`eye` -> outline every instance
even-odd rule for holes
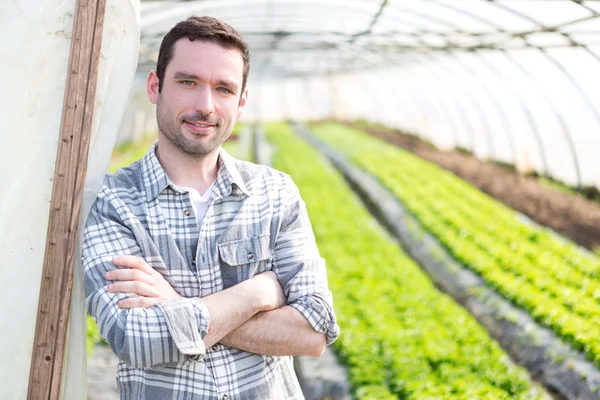
[[[179,82],[181,83],[180,84],[184,85],[185,86],[193,86],[195,83],[193,81],[187,80],[183,80]]]
[[[229,94],[234,94],[232,93],[234,92],[229,89],[225,87],[218,87],[217,90],[221,92]]]

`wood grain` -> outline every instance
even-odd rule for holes
[[[78,0],[76,5],[69,63],[56,161],[49,219],[33,349],[29,378],[28,399],[45,399],[59,400],[62,374],[64,365],[75,252],[77,245],[79,224],[91,133],[106,0]]]

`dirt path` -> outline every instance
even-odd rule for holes
[[[118,359],[107,346],[98,344],[93,349],[91,357],[88,358],[87,373],[88,400],[118,400],[120,398],[116,382],[116,374]]]

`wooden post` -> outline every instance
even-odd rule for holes
[[[65,357],[66,339],[73,274],[74,257],[78,239],[78,230],[88,158],[103,26],[106,0],[77,0],[71,44],[69,64],[54,177],[50,211],[33,349],[29,376],[28,399],[58,400],[60,396],[62,371]]]

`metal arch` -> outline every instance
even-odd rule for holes
[[[339,64],[337,69],[329,67],[330,68],[321,68],[322,72],[354,72],[362,70],[372,67],[376,68],[381,66],[381,61],[385,59],[382,54],[370,52],[366,51],[360,59],[363,64],[360,68],[352,67],[339,69]],[[344,52],[348,54],[348,60],[352,59],[356,59],[355,54],[356,49],[352,47],[341,47],[335,50],[338,52]],[[281,52],[292,51],[297,52],[297,50],[284,48],[282,49],[272,50],[275,51]],[[261,66],[267,63],[268,57],[261,59],[262,63]],[[323,60],[323,57],[319,58],[315,58],[315,61]],[[335,60],[342,60],[338,57],[331,59]],[[310,70],[314,71],[318,67],[314,67]],[[269,52],[265,52],[266,55],[269,55]],[[312,49],[308,49],[308,51],[312,51]],[[350,63],[349,60],[346,64]]]
[[[358,37],[370,34],[373,28],[379,19],[383,11],[388,3],[388,0],[382,0],[379,9],[375,15],[373,17],[370,23],[368,28],[365,31],[355,34],[353,38],[352,37],[352,42],[354,42]]]
[[[423,103],[429,103],[428,100],[423,97],[420,92],[411,91],[414,95],[411,97],[414,101],[414,103],[419,111],[419,116],[423,119],[429,119],[429,117],[425,117],[431,112],[432,107]],[[412,134],[420,137],[425,135],[421,135],[417,132],[409,132]],[[407,86],[404,84],[399,84],[400,88]],[[421,126],[421,131],[423,132],[425,131]],[[398,86],[395,87],[398,88]]]
[[[580,0],[570,0],[573,2],[584,8],[589,11],[593,13],[593,14],[600,15],[600,13],[593,9],[589,7]]]
[[[326,79],[331,89],[332,93],[337,92],[338,92],[337,86],[335,85],[334,84],[334,80],[330,77],[334,74],[330,73],[328,73],[324,75],[324,79]],[[368,93],[375,95],[374,97],[378,97],[380,93],[374,89],[371,88],[370,85],[366,85],[368,86],[370,90],[366,91],[366,90],[362,91]],[[375,80],[385,83],[382,77],[378,75],[374,76]]]
[[[592,10],[588,7],[584,6],[585,9],[591,11],[594,15],[573,20],[552,26],[546,26],[531,17],[496,2],[498,0],[486,0],[490,5],[501,9],[527,21],[537,26],[537,30],[524,31],[520,32],[509,32],[503,29],[501,26],[486,18],[476,15],[465,10],[452,5],[439,3],[435,0],[429,0],[434,4],[440,7],[446,8],[467,16],[475,20],[488,25],[498,30],[498,33],[505,33],[514,38],[519,37],[523,38],[530,34],[540,32],[556,32],[566,37],[573,45],[584,46],[571,38],[568,34],[559,30],[559,28],[580,22],[592,19],[597,18],[600,14]],[[580,5],[576,0],[570,0]],[[498,48],[498,46],[489,46],[493,48]],[[535,46],[527,45],[530,47],[537,47]]]
[[[337,110],[335,105],[337,96],[334,94],[337,92],[337,88],[332,78],[331,79],[331,74],[326,74],[322,76],[326,83],[329,88],[331,103],[332,114],[334,114],[335,115]]]
[[[543,146],[537,130],[533,122],[531,114],[524,104],[522,99],[518,98],[521,104],[521,107],[526,115],[528,116],[528,120],[540,147],[541,156],[545,172],[548,170],[545,154],[543,150]],[[491,98],[493,100],[497,110],[498,110],[499,114],[504,115],[500,111],[500,107],[495,99],[491,94],[485,85],[481,84],[490,99]],[[514,137],[511,136],[510,140],[514,159],[516,163],[516,159],[517,153]],[[459,33],[461,31],[456,25],[451,22],[446,22],[446,26],[447,25]],[[497,70],[493,68],[486,62],[482,61],[487,67],[498,76],[500,76]],[[506,127],[506,122],[504,117],[503,123]],[[460,62],[457,57],[453,57],[459,62]],[[470,71],[472,75],[474,75],[472,71]],[[447,52],[450,54],[452,52]],[[481,60],[481,57],[478,58]]]
[[[499,32],[506,33],[515,36],[519,36],[521,37],[531,32],[519,32],[515,33],[507,32],[497,25],[490,21],[486,19],[468,12],[468,11],[446,4],[442,4],[431,1],[431,2],[439,7],[443,7],[451,9],[456,12],[461,14],[466,15],[481,22],[488,24],[497,28]],[[229,9],[225,6],[222,6],[222,4],[215,1],[210,1],[208,2],[197,2],[200,7],[205,4],[209,11],[211,9]],[[349,10],[353,10],[357,8],[355,3],[345,3],[339,4],[329,3],[332,7],[343,8]],[[539,26],[541,30],[555,30],[557,27],[551,28],[545,27],[538,22],[525,16],[521,14],[520,16]],[[425,17],[420,12],[407,10],[401,7],[399,7],[407,12],[410,12],[414,15],[420,15],[421,17]],[[244,18],[243,14],[235,13],[231,13],[232,18]],[[439,18],[431,18],[428,20],[437,20],[438,23],[443,23],[450,24],[446,21],[440,21]],[[464,33],[469,34],[469,33],[455,27],[458,33]],[[497,7],[503,7],[495,3],[491,0],[487,0],[492,4]],[[561,26],[576,22],[587,18],[586,18],[570,22],[568,23],[556,26]],[[381,5],[379,13],[378,14],[382,12],[382,8],[385,4],[387,0]],[[265,3],[272,9],[273,7],[272,3]],[[375,18],[371,24],[372,27],[376,20]],[[230,1],[227,3],[234,3],[234,1]],[[286,9],[283,7],[279,7],[279,9]],[[301,22],[303,20],[299,19],[297,20]],[[392,5],[396,8],[399,6]],[[508,10],[514,13],[516,13],[511,10]],[[364,1],[363,4],[367,4]],[[362,32],[363,35],[366,32]],[[435,31],[430,33],[436,33]]]
[[[423,91],[420,87],[419,90],[411,90],[413,97],[416,101],[417,105],[420,110],[420,117],[424,120],[430,120],[433,118],[431,117],[434,108],[431,104],[430,100],[423,94]],[[425,137],[427,140],[431,142],[429,136],[425,134],[426,131],[421,123],[421,135],[417,131],[417,136],[421,137]]]
[[[368,79],[374,80],[376,84],[374,85],[366,85],[370,89],[365,93],[372,95],[372,98],[376,99],[380,99],[382,94],[378,87],[385,87],[389,86],[389,82],[385,81],[382,75],[378,74],[372,75],[374,74],[369,74]],[[384,106],[382,104],[382,108],[386,108],[388,110],[393,112],[393,104],[389,103]],[[363,82],[365,81],[364,77],[361,77]],[[370,110],[374,109],[372,106]],[[371,83],[368,80],[367,83]],[[372,112],[369,113],[372,114]],[[371,119],[373,118],[368,118]]]
[[[494,146],[494,142],[491,136],[491,132],[487,121],[484,117],[480,120],[483,121],[485,127],[488,146],[492,158],[497,158],[496,153]],[[481,117],[485,115],[478,102],[472,97],[471,93],[467,93],[467,96],[470,98],[476,109],[478,109]],[[464,12],[464,10],[460,10],[460,12],[473,18],[479,18],[476,16],[474,16],[470,13]],[[457,33],[462,31],[456,26],[450,23],[449,24],[454,28]],[[436,2],[432,0],[432,3],[438,6],[446,6]],[[471,124],[472,135],[476,134],[473,126]],[[471,139],[473,143],[473,150],[475,150],[474,143],[474,136],[471,136]],[[493,97],[487,93],[487,88],[484,88],[484,90],[489,97]],[[450,8],[457,12],[453,7],[449,6],[445,8]],[[514,144],[513,146],[513,153],[514,151]],[[502,30],[499,28],[500,32]]]
[[[435,70],[434,70],[428,66],[427,67],[432,74],[432,75],[436,76],[436,87],[441,88],[448,98],[451,98],[450,93],[450,90],[441,82],[445,82],[445,80],[439,78]],[[444,111],[444,120],[450,121],[454,120],[453,115],[452,117],[453,112],[451,110],[451,106],[442,107],[442,104],[438,103],[437,105],[439,109]],[[452,135],[455,143],[458,143],[458,131],[457,127],[452,124],[451,128]],[[415,68],[415,70],[420,71],[424,71],[423,65],[421,65],[420,68]],[[461,118],[462,116],[459,109],[458,118]],[[470,135],[466,135],[470,139],[472,139]],[[471,140],[471,147],[473,144]],[[422,73],[418,75],[423,75]],[[442,112],[439,113],[442,114]]]
[[[211,12],[215,10],[231,10],[231,3],[237,3],[244,4],[240,1],[224,0],[217,1],[200,1],[178,2],[172,4],[181,4],[188,3],[192,7],[196,6],[200,10],[204,12]],[[364,9],[362,9],[355,3],[350,2],[328,3],[327,5],[335,9],[343,9],[348,10],[348,12],[364,15]],[[292,6],[302,3],[291,4],[293,3],[279,4],[272,2],[266,2],[261,4],[264,10],[273,12],[274,9],[285,10],[286,6]],[[241,15],[245,15],[241,12],[226,13],[234,18]],[[261,23],[265,21],[265,18],[256,18],[257,26],[261,26]],[[372,2],[359,2],[365,5],[372,6]],[[315,11],[318,11],[319,4],[315,4]],[[189,13],[189,11],[183,10],[179,14]],[[268,15],[267,11],[264,16]],[[150,10],[147,14],[151,14]]]
[[[411,91],[414,95],[412,98],[414,100],[417,107],[420,111],[420,116],[424,119],[432,119],[428,115],[430,114],[434,107],[432,107],[431,102],[424,96],[423,96],[421,92]],[[423,132],[425,131],[421,126],[421,131]],[[421,136],[418,133],[417,136]],[[400,86],[405,86],[404,84]],[[421,135],[424,136],[426,135]]]
[[[548,54],[545,49],[539,48],[540,51],[564,74],[571,83],[577,92],[581,97],[586,105],[590,110],[600,126],[600,111],[595,107],[593,102],[590,100],[589,96],[585,93],[580,85],[573,77],[565,67],[557,60]],[[587,50],[589,54],[593,54],[593,52],[590,52],[585,46],[581,47]],[[600,58],[595,57],[600,63]]]
[[[460,14],[462,14],[477,21],[488,25],[498,30],[499,32],[510,33],[505,31],[501,26],[490,20],[479,15],[474,14],[468,11],[463,8],[458,7],[444,3],[440,3],[435,0],[428,0],[433,4],[439,7],[449,9]]]
[[[436,109],[445,110],[437,103],[432,103],[427,97],[423,95],[423,99],[430,105],[424,106],[419,102],[419,107],[421,110],[421,114],[424,118],[429,112],[426,111],[433,111],[434,107]],[[469,126],[473,130],[471,125],[469,119],[464,116],[464,111],[462,109],[458,108],[460,114],[462,113],[463,115],[459,115],[459,120],[461,117],[468,127]],[[454,134],[455,140],[457,136],[455,127],[451,127]],[[472,141],[472,136],[467,135],[468,138]],[[446,110],[445,112],[451,115],[452,113]],[[439,79],[440,82],[444,82],[444,79]],[[454,118],[446,118],[448,121]],[[438,113],[443,116],[441,111]],[[428,140],[432,141],[427,136],[426,136]],[[433,71],[435,75],[439,75],[438,74]],[[432,70],[432,68],[428,66],[429,69]],[[412,93],[416,93],[413,89]],[[448,92],[448,90],[445,91]],[[470,144],[473,145],[473,143]]]
[[[476,74],[467,64],[462,62],[453,52],[447,52],[460,66],[470,74],[474,81],[478,83],[488,97],[492,102],[502,122],[504,130],[509,138],[509,142],[513,153],[513,158],[515,165],[517,161],[517,150],[515,140],[512,131],[508,128],[507,117],[503,109],[500,105],[487,86],[477,78]]]
[[[583,90],[579,84],[560,62],[548,54],[543,47],[535,46],[527,46],[530,47],[536,48],[566,76],[592,113],[600,125],[600,112],[594,105],[587,94]],[[566,26],[576,22],[598,18],[598,13],[594,12],[593,16],[588,18],[584,18],[558,25],[549,29],[555,31],[566,38],[571,42],[573,47],[582,48],[596,60],[600,63],[600,56],[599,56],[592,52],[584,45],[575,40],[567,33],[558,30],[558,27]],[[494,5],[500,8],[510,12],[522,18],[529,20],[534,23],[539,23],[530,17],[514,10],[510,9],[503,5],[493,2]],[[585,7],[576,1],[570,0],[573,2],[583,7],[587,10],[591,10],[587,7]]]
[[[422,113],[423,117],[427,120],[433,121],[436,120],[446,120],[450,119],[447,116],[448,111],[444,109],[441,104],[435,102],[430,100],[431,93],[419,86],[419,91],[417,92],[413,89],[411,93],[418,93],[420,96],[423,104],[422,111],[427,111]],[[422,136],[426,137],[428,141],[433,143],[433,140],[431,140],[431,134],[427,135],[423,129],[423,134]],[[424,117],[429,114],[430,116],[426,118]],[[431,131],[430,129],[427,131]]]
[[[371,24],[368,30],[364,32],[357,35],[350,40],[349,43],[353,43],[358,36],[368,35],[373,36],[371,32],[376,23],[381,15],[385,6],[388,5],[388,0],[384,0],[381,5],[379,12],[375,15]],[[420,33],[427,33],[438,34],[438,32],[433,32],[426,29],[420,29]],[[423,18],[423,14],[413,11],[412,14],[417,15]],[[416,37],[418,32],[414,32],[410,34],[404,34],[406,35]],[[423,26],[412,22],[411,24],[416,26],[420,28]],[[461,32],[457,27],[453,27],[457,32]],[[418,41],[423,45],[422,39]],[[400,9],[407,10],[401,6]],[[447,26],[450,23],[444,22]],[[354,59],[358,58],[358,53],[356,58]],[[427,46],[421,46],[424,47],[429,47]],[[399,7],[394,7],[397,9]],[[391,36],[390,34],[386,36]]]
[[[342,7],[344,5],[339,4],[338,7]],[[588,49],[587,49],[584,45],[583,48],[587,50],[588,51],[590,50]],[[268,61],[266,64],[268,68]],[[494,3],[492,3],[496,5],[498,4]],[[353,8],[355,7],[351,7],[349,8]],[[212,3],[215,4],[217,3]],[[350,6],[352,6],[351,4]]]
[[[351,45],[345,46],[339,46],[336,50],[346,52],[352,60],[356,60],[360,59],[363,63],[368,56],[369,62],[366,67],[374,66],[375,67],[381,67],[381,60],[390,60],[389,57],[390,56],[386,57],[384,52],[375,52],[370,49],[361,49]],[[346,68],[348,69],[338,70],[341,72],[343,71],[360,70],[360,68]],[[393,59],[394,64],[398,64],[401,60]],[[357,54],[362,50],[361,56],[357,58]],[[285,51],[284,49],[280,49],[280,51]]]
[[[439,24],[448,26],[454,30],[459,33],[466,33],[453,23],[447,20],[442,19],[438,17],[429,16],[419,11],[414,10],[397,4],[390,5],[394,9],[399,10],[408,14],[411,14],[428,21],[433,21]]]
[[[483,123],[485,132],[487,134],[483,135],[487,140],[487,145],[492,158],[496,158],[494,143],[491,136],[489,125],[487,119],[483,118],[485,115],[479,104],[470,91],[464,91],[465,96],[468,98],[474,109],[477,109],[480,119]],[[470,138],[472,143],[472,150],[475,151],[475,136],[477,132],[474,125],[471,120],[460,107],[458,108],[465,117],[462,118],[467,122],[471,130]],[[439,61],[429,56],[429,54],[424,54],[426,60],[433,64],[441,65]],[[460,79],[453,75],[448,72],[449,79]],[[442,71],[446,72],[446,69],[442,68]],[[429,69],[433,68],[432,64]],[[431,61],[437,61],[432,63]]]
[[[454,56],[452,52],[448,51],[445,53],[451,55],[454,59],[464,70],[468,70],[469,74],[473,77],[475,81],[479,82],[485,93],[492,102],[504,126],[505,130],[509,135],[509,142],[513,153],[513,157],[515,164],[517,159],[517,152],[514,138],[507,126],[506,117],[503,109],[499,105],[497,101],[486,86],[477,79],[473,71],[465,66],[458,57]],[[496,158],[497,157],[490,130],[486,120],[483,118],[487,131],[488,144],[492,157]],[[474,151],[474,128],[470,123],[470,119],[463,116],[463,119],[468,122],[472,131],[469,137],[471,140],[471,147]],[[462,33],[463,31],[456,25],[450,22],[444,21],[443,23],[451,28],[456,32]],[[469,94],[471,100],[480,113],[482,118],[484,114],[479,106],[478,102],[473,99]],[[423,15],[415,12],[414,14],[423,17]],[[474,17],[471,13],[465,13],[471,17]],[[464,115],[464,110],[458,108],[463,113]],[[400,7],[403,11],[406,8]],[[436,3],[436,5],[441,6],[440,4]]]
[[[550,96],[546,96],[543,88],[536,82],[528,71],[522,67],[520,63],[513,58],[505,49],[500,49],[510,62],[522,72],[528,79],[536,89],[541,98],[545,100],[547,104],[552,110],[559,122],[564,136],[567,141],[572,156],[577,179],[577,187],[580,191],[582,183],[580,168],[576,150],[569,131],[568,126],[555,104],[550,100]]]
[[[525,115],[529,125],[533,133],[539,148],[540,155],[541,155],[544,172],[545,175],[549,175],[549,171],[547,159],[544,148],[543,142],[539,131],[533,117],[530,109],[519,95],[513,90],[511,85],[510,89],[509,89],[513,96],[519,103],[520,107]],[[476,58],[481,62],[491,71],[499,77],[502,81],[506,82],[507,80],[503,76],[500,69],[495,67],[492,63],[488,62],[484,57],[480,56]]]
[[[290,98],[287,96],[288,90],[287,86],[286,81],[282,81],[279,86],[279,89],[281,98],[280,105],[282,112],[284,118],[289,120],[291,118],[293,107],[288,99]]]
[[[381,5],[379,10],[377,14],[376,14],[371,22],[370,27],[372,27],[376,22],[383,9],[387,3],[387,0],[384,0]],[[356,39],[359,35],[364,34],[366,33],[364,32],[360,33],[358,33],[352,36],[350,40],[348,41],[350,42]],[[274,50],[276,46],[279,41],[277,40],[273,40],[272,50]],[[343,49],[343,47],[338,45],[336,47],[338,51],[350,51],[348,50]],[[275,37],[275,39],[280,39],[280,37]],[[365,32],[369,33],[368,32],[371,28]],[[267,64],[268,68],[269,64]]]
[[[426,96],[421,96],[423,101],[424,101],[430,105],[421,107],[422,111],[422,114],[424,117],[435,109],[438,108],[437,104],[432,103]],[[491,137],[489,131],[489,126],[485,118],[481,119],[487,130],[487,137],[488,147],[492,156],[495,156],[495,151]],[[465,116],[464,110],[458,108],[463,115],[463,121],[467,122],[466,125],[470,127],[471,131],[471,135],[468,136],[472,143],[471,144],[474,149],[474,137],[475,131],[470,119]],[[466,93],[467,97],[469,97],[475,108],[479,108],[479,104],[475,100],[470,93]],[[483,113],[480,109],[480,115],[483,116]]]
[[[359,36],[372,35],[370,31],[371,29],[376,23],[388,0],[385,0],[381,5],[378,13],[374,16],[369,29],[365,31],[352,34],[342,34],[348,37],[348,42],[351,43]],[[415,26],[416,29],[423,33],[428,33],[437,34],[437,32],[431,32],[427,30],[423,29],[422,25],[416,24],[411,21],[411,25]],[[212,3],[214,4],[210,4],[206,7],[208,12],[212,9],[226,9],[226,7],[221,6],[216,3]],[[230,14],[232,19],[245,19],[244,16],[240,16],[239,14]],[[409,36],[413,36],[417,33],[394,32],[394,36],[395,35],[401,34]],[[356,8],[352,3],[344,7],[351,10]],[[301,22],[305,19],[293,19],[293,18],[289,20]],[[298,32],[289,32],[289,34],[298,34]],[[285,32],[273,32],[276,33],[282,34]],[[335,34],[335,32],[328,32],[331,34]],[[269,32],[264,32],[264,34],[269,34]],[[391,37],[393,35],[386,35]],[[245,35],[248,33],[244,33]]]
[[[269,60],[273,58],[272,56],[276,50],[278,52],[292,51],[296,50],[278,49],[273,49],[273,50],[265,52],[266,56],[265,58],[259,59],[262,63],[258,65],[262,67],[266,65],[270,65]],[[377,67],[380,65],[379,60],[372,57],[362,57],[361,61],[364,63],[365,67]],[[337,51],[348,54],[348,58],[354,57],[353,49],[345,48],[338,48]],[[325,59],[322,57],[320,58],[315,58],[314,61],[322,61]],[[331,71],[331,69],[323,69],[324,73],[326,71]],[[340,56],[334,59],[336,60],[340,60]],[[342,70],[338,70],[338,72],[342,72]]]
[[[568,142],[571,151],[574,158],[574,161],[578,184],[578,188],[580,188],[582,183],[581,178],[581,173],[578,159],[576,151],[574,147],[573,141],[565,122],[557,108],[549,100],[548,102],[553,110],[553,111],[558,117]],[[487,0],[493,5],[510,12],[533,23],[538,25],[542,31],[551,29],[544,26],[530,17],[522,14],[497,3],[491,0]],[[531,48],[536,48],[542,52],[550,61],[558,66],[561,71],[567,75],[568,79],[572,80],[573,79],[564,68],[545,52],[542,48],[528,45]],[[498,25],[486,19],[468,13],[468,15],[479,20],[480,21],[485,22],[498,29]],[[589,107],[591,104],[588,97],[582,91],[578,84],[576,87],[583,99]],[[509,57],[512,63],[514,64],[531,79],[531,77],[528,72],[521,67],[512,57]],[[559,32],[570,40],[573,44],[577,44],[567,33]],[[594,108],[593,112],[600,121],[600,115]],[[448,8],[452,8],[456,11],[460,11],[449,5],[442,5]],[[503,49],[497,49],[503,51],[508,57],[508,53]],[[500,28],[499,32],[509,33]],[[585,48],[585,46],[578,44],[579,46]],[[541,89],[535,84],[539,91]],[[569,25],[567,24],[562,24],[561,26]]]
[[[462,108],[455,105],[455,103],[453,103],[447,107],[447,113],[450,117],[445,119],[452,122],[455,118],[452,117],[453,112],[449,109],[453,109],[458,119],[462,120],[464,126],[468,128],[465,131],[467,137],[470,143],[471,148],[475,149],[474,136],[474,128],[470,120]],[[425,59],[425,62],[417,67],[422,70],[426,68],[430,73],[436,77],[436,86],[442,87],[448,98],[452,100],[452,89],[450,89],[444,83],[449,80],[442,78],[434,66],[432,66],[429,60]],[[452,126],[452,130],[454,138],[455,144],[459,142],[458,137],[458,126]]]
[[[596,120],[600,123],[600,113],[578,83],[574,79],[570,73],[566,70],[562,64],[548,54],[544,48],[535,46],[529,46],[537,49],[553,64],[564,74],[571,83],[586,105],[592,112]],[[563,128],[574,159],[578,185],[577,186],[579,191],[581,188],[582,182],[579,162],[573,140],[561,115],[559,119]],[[591,51],[584,45],[574,40],[568,33],[560,31],[555,27],[555,31],[567,38],[572,43],[573,47],[578,47],[583,49],[600,63],[600,57]],[[561,24],[558,26],[566,26],[573,23],[593,18],[597,18],[600,14],[577,2],[578,1],[572,1],[589,11],[592,11],[593,15],[592,17]],[[511,12],[523,18],[530,20],[535,23],[536,21],[528,16],[511,9],[507,8],[503,5],[493,2],[494,5]],[[560,112],[552,105],[555,114],[560,115]],[[518,65],[518,63],[510,57],[513,64]]]
[[[244,32],[245,35],[259,34],[262,35],[269,35],[274,36],[274,40],[275,39],[282,35],[292,36],[293,35],[301,35],[305,36],[322,34],[323,33],[311,32],[251,32]],[[334,35],[338,35],[342,38],[346,37],[350,38],[346,41],[351,41],[353,36],[347,33],[335,32],[330,31],[328,32],[324,32],[325,34]],[[395,34],[402,34],[408,36],[415,36],[415,33],[396,32]],[[434,47],[428,46],[421,44],[421,48],[430,48],[435,50],[439,50],[438,46]],[[338,43],[333,42],[329,44],[330,46],[335,47],[335,46],[339,47]],[[370,33],[369,36],[374,37],[376,36],[372,33]],[[455,28],[456,32],[461,33],[460,30]],[[388,37],[392,36],[391,34],[383,35]],[[406,49],[411,49],[411,47],[407,45]],[[299,19],[297,21],[301,22],[303,20]],[[464,45],[463,47],[460,49],[465,49]],[[448,49],[452,46],[447,46]],[[431,32],[437,34],[439,33]]]

